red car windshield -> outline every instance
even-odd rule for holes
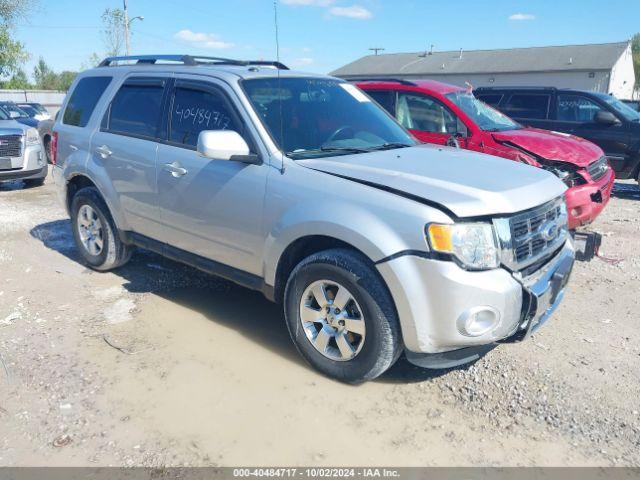
[[[522,128],[522,126],[505,115],[474,97],[473,94],[465,92],[456,92],[445,95],[446,97],[465,113],[470,119],[474,121],[481,130],[492,132],[515,130]]]

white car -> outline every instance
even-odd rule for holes
[[[45,107],[38,103],[32,102],[27,103],[18,103],[17,106],[22,110],[26,112],[30,117],[40,121],[48,120],[52,118],[50,113],[46,109]]]

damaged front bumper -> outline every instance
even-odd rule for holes
[[[405,343],[407,360],[423,368],[449,368],[473,361],[501,343],[517,342],[525,339],[547,322],[560,304],[575,261],[575,253],[571,240],[568,240],[558,253],[539,270],[527,277],[501,269],[484,272],[467,272],[452,263],[415,257],[400,258],[379,266],[380,271],[389,286],[398,310]],[[471,337],[463,334],[456,326],[459,317],[479,306],[490,308],[501,317],[494,329],[480,337]],[[403,287],[390,283],[393,277],[406,279]]]
[[[570,188],[565,195],[567,205],[569,229],[573,230],[579,227],[587,225],[594,221],[609,202],[614,184],[615,177],[615,173],[610,167],[607,173],[600,179],[596,182],[586,184]]]

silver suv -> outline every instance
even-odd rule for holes
[[[568,232],[563,183],[548,172],[506,160],[455,149],[421,145],[377,104],[353,85],[334,78],[290,71],[277,62],[253,62],[185,56],[143,56],[106,59],[99,67],[78,75],[55,127],[55,179],[70,216],[78,248],[86,263],[97,270],[110,270],[126,263],[134,246],[145,248],[256,290],[282,305],[290,333],[301,355],[318,370],[343,381],[355,383],[373,379],[389,368],[404,351],[410,362],[429,368],[452,367],[478,358],[499,343],[520,341],[542,325],[560,303],[574,260],[574,249]]]
[[[4,109],[0,108],[0,182],[19,179],[24,181],[27,186],[38,186],[43,184],[48,173],[48,169],[38,131],[34,128],[19,123]]]

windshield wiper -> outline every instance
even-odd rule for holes
[[[413,145],[396,142],[390,142],[367,149],[370,151],[386,150],[412,147]]]
[[[320,151],[325,152],[336,152],[357,153],[365,153],[369,151],[369,149],[354,147],[322,147],[321,146]]]

